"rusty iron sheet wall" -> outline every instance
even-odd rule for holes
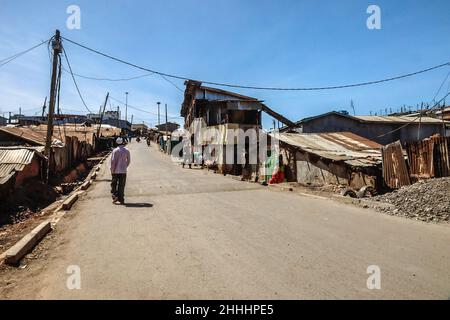
[[[399,188],[406,185],[410,185],[411,182],[408,170],[407,164],[404,157],[401,145],[399,140],[395,142],[382,147],[382,162],[383,178],[387,186],[394,189]]]
[[[430,178],[435,176],[434,169],[433,160],[434,148],[434,144],[433,140],[429,139],[424,139],[424,140],[411,143],[407,144],[406,147],[410,169],[410,176],[413,178]]]
[[[434,172],[436,177],[443,177],[450,176],[450,157],[449,153],[450,137],[433,137],[431,138],[434,143],[434,157],[433,155],[434,161],[433,163],[434,167]]]
[[[79,163],[84,161],[94,153],[94,149],[93,146],[85,141],[80,141],[77,137],[73,137],[65,136],[65,145],[62,147],[53,147],[53,164],[52,169],[56,172],[61,172],[73,167]]]
[[[406,148],[410,165],[410,176],[418,179],[423,178],[444,177],[450,175],[450,168],[449,151],[450,137],[433,136],[424,140],[412,143],[406,145]]]

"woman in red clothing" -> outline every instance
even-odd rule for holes
[[[278,165],[273,174],[270,180],[269,179],[269,184],[275,184],[285,182],[285,167],[283,163],[283,156],[280,154],[279,156]]]

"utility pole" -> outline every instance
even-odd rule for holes
[[[127,113],[128,99],[128,92],[125,92],[126,96],[126,102],[125,117],[125,121],[129,120],[127,118]]]
[[[355,108],[353,100],[351,100],[351,106],[354,116],[356,115]]]
[[[106,96],[105,101],[103,106],[103,110],[100,115],[100,121],[99,126],[97,132],[97,137],[100,137],[102,121],[103,121],[103,117],[107,103],[109,96],[109,91]]]
[[[42,120],[43,120],[45,113],[47,98],[46,96],[44,102],[44,103],[42,107]]]
[[[133,113],[131,116],[131,121],[130,123],[132,126],[133,122],[133,115],[134,117]]]
[[[165,125],[166,137],[168,133],[167,123],[168,121],[167,112],[167,104],[165,104],[165,123],[166,121]]]
[[[423,107],[423,103],[422,101],[421,110],[419,112],[419,118],[418,131],[418,135],[417,140],[420,141],[421,137],[421,127],[422,113]]]
[[[120,128],[120,106],[117,106],[117,128]]]
[[[53,121],[55,104],[57,87],[56,84],[57,71],[58,67],[59,57],[61,51],[60,32],[59,30],[56,30],[55,35],[52,40],[53,56],[53,61],[51,81],[49,107],[47,128],[47,132],[45,148],[45,154],[47,157],[46,181],[48,184],[49,178],[51,159],[51,145],[53,133]]]
[[[160,126],[160,106],[161,102],[157,102],[158,108],[158,126]]]
[[[9,118],[8,123],[11,124],[11,112],[9,112]]]

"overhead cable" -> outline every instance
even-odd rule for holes
[[[206,84],[224,87],[240,88],[245,89],[261,90],[284,91],[305,91],[328,90],[339,89],[371,85],[400,79],[413,76],[424,73],[447,66],[450,66],[450,62],[446,62],[429,68],[401,75],[378,80],[358,83],[332,86],[310,87],[289,88],[275,87],[267,87],[233,84],[216,82],[201,80],[196,80]],[[135,64],[91,48],[64,37],[61,38],[71,43],[97,54],[116,61],[144,71],[155,73],[165,77],[183,80],[191,80],[189,77],[181,76],[162,72],[154,70],[141,66]]]

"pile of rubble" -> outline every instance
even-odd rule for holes
[[[392,207],[382,207],[380,210],[392,215],[399,215],[418,220],[429,222],[450,222],[450,177],[445,178],[439,178],[420,181],[412,185],[403,187],[390,193],[373,197],[372,200],[392,204]]]

